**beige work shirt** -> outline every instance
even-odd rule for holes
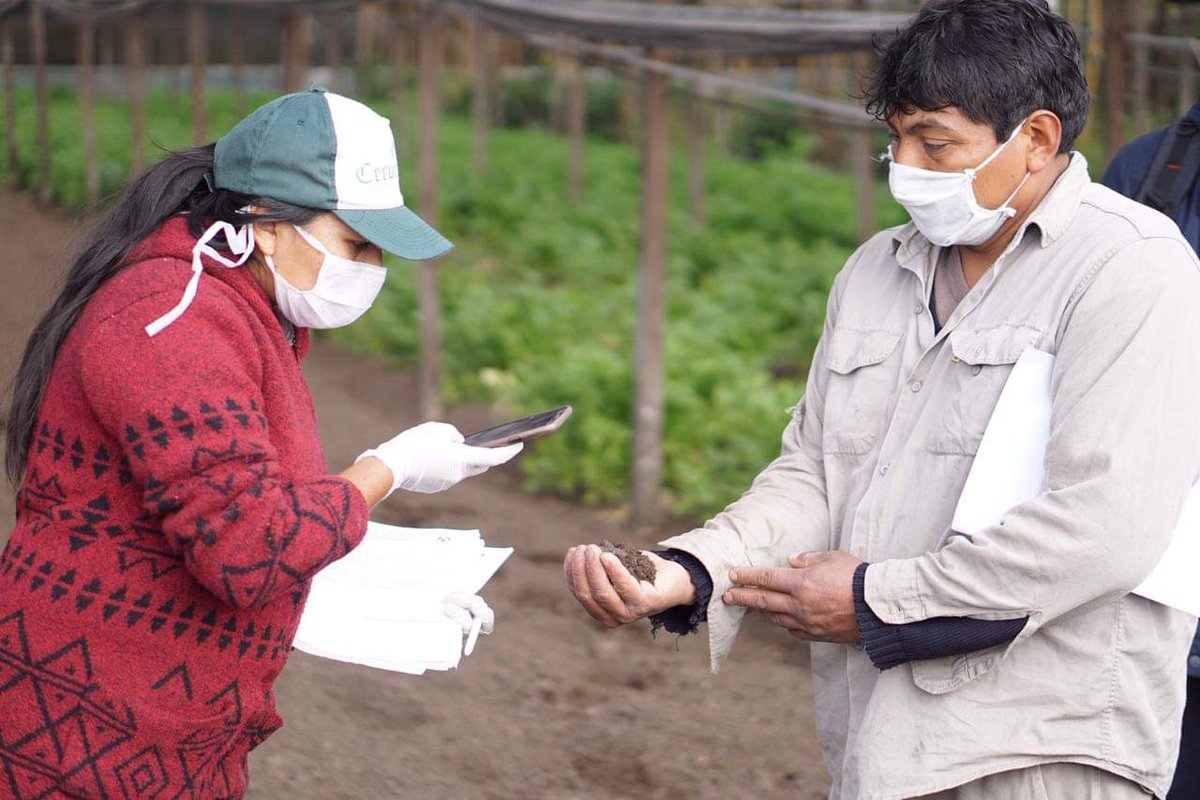
[[[835,281],[806,389],[784,434],[782,455],[762,472],[745,495],[702,528],[662,543],[695,554],[715,579],[707,621],[713,669],[719,668],[732,646],[745,610],[722,603],[730,568],[746,564],[784,566],[790,553],[841,548],[867,560],[866,601],[887,624],[939,617],[1030,618],[1021,635],[1008,645],[957,657],[914,662],[880,673],[860,646],[812,643],[812,672],[819,731],[836,798],[899,798],[936,792],[1005,770],[1061,761],[1092,765],[1131,779],[1162,797],[1169,785],[1178,748],[1187,654],[1196,619],[1128,593],[1151,571],[1168,542],[1187,494],[1200,473],[1200,264],[1172,221],[1089,180],[1085,159],[1078,154],[990,271],[971,289],[936,336],[927,300],[938,251],[910,224],[875,235],[853,255]],[[1056,354],[1051,433],[1043,494],[1012,509],[998,525],[967,538],[949,530],[955,506],[993,407],[1016,359],[1030,346]]]

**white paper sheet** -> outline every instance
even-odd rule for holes
[[[462,627],[442,613],[444,597],[453,592],[477,593],[513,552],[512,548],[487,548],[478,531],[408,529],[371,522],[364,540],[349,554],[315,575],[294,643],[296,648],[317,656],[418,675],[429,669],[444,670],[456,668],[462,656]]]
[[[1023,353],[1014,366],[990,419],[958,503],[952,525],[954,530],[969,534],[999,523],[1004,514],[1016,505],[1034,498],[1043,491],[1045,453],[1049,437],[1052,400],[1051,385],[1054,363],[1054,355],[1031,348]],[[1142,597],[1200,616],[1200,582],[1194,578],[1195,566],[1200,563],[1200,487],[1196,487],[1188,498],[1168,549],[1151,574],[1134,592]]]

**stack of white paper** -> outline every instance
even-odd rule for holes
[[[293,646],[317,656],[418,675],[429,669],[446,670],[457,667],[462,654],[463,634],[461,626],[443,613],[444,597],[454,592],[477,593],[513,552],[512,548],[486,548],[479,531],[411,529],[371,522],[364,540],[350,554],[320,571],[315,577]]]
[[[1043,491],[1045,455],[1049,437],[1052,402],[1051,382],[1055,360],[1052,354],[1030,348],[1021,355],[1009,376],[987,426],[957,506],[952,525],[955,531],[971,534],[998,523],[1010,509],[1037,496]],[[1151,574],[1134,592],[1142,597],[1200,616],[1200,582],[1195,579],[1194,570],[1200,559],[1200,486],[1190,493],[1167,550]]]

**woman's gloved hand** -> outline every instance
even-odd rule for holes
[[[454,426],[444,423],[428,422],[402,432],[392,439],[360,455],[356,462],[368,457],[376,457],[393,472],[392,492],[400,488],[417,493],[437,493],[450,488],[467,478],[481,474],[492,467],[507,463],[524,448],[521,443],[499,448],[472,447],[464,444],[464,437]]]
[[[447,596],[444,601],[444,613],[462,626],[464,635],[467,639],[464,649],[464,655],[468,657],[472,653],[479,633],[490,634],[494,629],[495,616],[493,611],[481,597],[461,592],[456,592]]]

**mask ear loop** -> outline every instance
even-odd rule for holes
[[[201,236],[192,250],[192,275],[178,304],[164,315],[145,327],[146,333],[151,337],[155,336],[182,316],[194,299],[203,270],[203,256],[206,255],[227,268],[234,268],[243,265],[254,250],[253,225],[248,223],[236,229],[226,221],[217,221],[208,227]],[[231,261],[208,243],[219,233],[224,233],[231,252],[238,257]]]
[[[977,174],[995,159],[1017,136],[1021,131],[1025,123],[1024,119],[1014,130],[1010,136],[987,157],[984,161],[975,167],[964,169],[963,173],[969,176],[973,183]]]

